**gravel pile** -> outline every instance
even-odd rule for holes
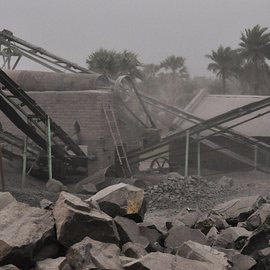
[[[177,173],[169,173],[163,181],[156,185],[147,187],[146,191],[146,195],[148,202],[149,210],[164,209],[170,209],[177,208],[185,206],[196,207],[203,211],[211,209],[215,204],[225,199],[228,195],[232,195],[232,187],[226,184],[227,179],[222,178],[223,184],[219,183],[217,184],[204,178],[194,177],[196,176],[191,176],[186,179]]]

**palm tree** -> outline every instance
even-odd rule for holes
[[[241,31],[241,39],[240,37],[241,42],[239,44],[240,48],[239,50],[244,61],[243,72],[246,73],[246,78],[252,78],[254,90],[255,93],[258,93],[258,91],[263,85],[267,76],[269,79],[269,67],[266,62],[266,59],[270,59],[270,33],[267,32],[268,28],[259,26],[261,25],[257,25],[250,29],[245,29],[244,33]]]
[[[178,76],[181,78],[187,78],[188,76],[187,67],[186,69],[185,62],[185,58],[178,56],[176,56],[172,55],[168,57],[160,63],[160,67],[165,69],[166,70],[170,70],[174,76],[173,76],[174,78],[176,74]]]
[[[142,74],[138,68],[141,64],[138,59],[136,54],[130,51],[126,50],[120,53],[113,50],[107,50],[102,48],[89,55],[86,61],[87,65],[88,65],[89,69],[94,70],[97,72],[105,74],[110,77],[114,79],[121,75],[129,75],[134,78],[136,77],[142,79]]]
[[[224,94],[226,91],[226,80],[232,77],[236,77],[240,65],[239,62],[239,58],[238,54],[236,50],[233,50],[229,47],[225,47],[221,46],[216,50],[218,51],[211,50],[211,54],[207,54],[206,57],[212,60],[213,62],[209,63],[207,68],[208,70],[213,72],[217,77],[221,78],[222,82],[222,87]]]

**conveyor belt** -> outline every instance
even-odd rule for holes
[[[0,69],[0,82],[3,86],[0,92],[0,108],[5,115],[24,133],[28,136],[39,146],[46,151],[47,147],[47,141],[44,139],[47,133],[47,126],[48,116],[34,100],[29,96],[10,78]],[[84,153],[76,143],[66,134],[64,130],[60,127],[50,118],[51,129],[55,144],[57,144],[57,139],[61,141],[67,149],[72,151],[75,156],[85,157]],[[59,148],[53,148],[53,155],[64,160],[68,161],[71,157],[66,150],[61,150]],[[24,115],[27,120],[25,121],[21,115]]]
[[[3,45],[10,49],[13,53],[19,56],[18,61],[19,61],[21,56],[27,57],[27,58],[40,64],[56,72],[62,72],[67,71],[75,73],[89,73],[91,74],[96,73],[86,68],[82,67],[77,64],[53,54],[42,48],[25,41],[13,35],[11,31],[5,29],[0,32],[0,45]],[[13,67],[14,70],[18,62]]]
[[[135,151],[128,153],[128,158],[131,159],[136,158],[141,155],[145,154],[162,147],[177,139],[184,138],[188,130],[189,135],[194,135],[210,129],[215,128],[225,123],[230,121],[260,110],[269,106],[270,106],[270,98],[265,98],[265,99],[255,102],[248,104],[217,116],[204,121],[197,124],[187,129],[170,133],[165,137],[158,143],[144,149]]]

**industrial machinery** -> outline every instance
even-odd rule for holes
[[[158,130],[152,117],[146,106],[152,106],[160,110],[192,122],[193,126],[184,130],[177,129],[161,138],[157,135],[152,136],[153,140],[146,142],[142,148],[126,153],[123,146],[118,156],[120,164],[131,174],[130,165],[149,159],[154,159],[152,166],[157,166],[159,170],[163,170],[166,165],[171,165],[172,161],[166,156],[161,156],[171,151],[170,146],[177,140],[185,150],[185,175],[188,175],[188,165],[189,145],[194,143],[198,145],[197,161],[198,165],[198,174],[200,174],[200,144],[202,140],[211,148],[239,161],[262,170],[270,172],[269,166],[257,166],[257,154],[259,149],[268,153],[270,152],[270,146],[253,138],[248,137],[233,130],[234,126],[222,126],[230,121],[261,110],[270,106],[270,97],[265,99],[243,106],[207,120],[202,119],[178,108],[161,102],[138,91],[134,82],[127,76],[121,76],[117,81],[109,80],[121,103],[132,117],[138,121],[143,128],[153,130],[156,135]],[[64,164],[69,164],[74,167],[83,164],[82,160],[88,159],[78,146],[25,92],[1,70],[0,75],[0,83],[4,86],[0,93],[0,103],[2,110],[10,120],[28,136],[50,157],[50,153]],[[3,67],[15,69],[22,56],[26,57],[55,72],[64,72],[96,74],[96,73],[55,55],[41,48],[16,37],[9,30],[2,30],[0,34],[0,54],[3,58]],[[223,146],[218,145],[212,138],[215,134],[220,134],[231,141],[254,149],[254,160],[250,159]],[[112,110],[104,106],[104,110],[113,138],[119,137],[114,140],[116,148],[121,144],[119,133],[112,120]],[[270,111],[265,111],[244,121],[249,121],[266,114]],[[22,120],[20,112],[27,117],[27,121]],[[64,147],[57,147],[60,140]],[[51,135],[51,130],[54,134],[51,145]],[[202,132],[209,131],[206,135]],[[13,64],[12,58],[16,59]],[[244,123],[239,121],[238,125]]]

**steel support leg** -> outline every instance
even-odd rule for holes
[[[254,170],[257,170],[258,160],[258,148],[256,144],[254,147]]]
[[[189,130],[187,130],[186,133],[186,142],[185,157],[185,177],[188,177],[188,171],[189,163],[188,165],[189,155]]]
[[[51,124],[49,116],[48,115],[47,122],[47,147],[48,163],[48,172],[49,180],[52,179],[52,159],[51,142]]]
[[[1,143],[0,148],[0,166],[1,182],[1,190],[4,191],[5,191],[5,181],[4,177],[3,164],[2,153],[2,149],[3,145]]]
[[[197,173],[200,178],[201,175],[201,146],[200,141],[198,141],[197,144]],[[199,140],[200,138],[200,133],[197,134],[197,139]]]
[[[24,140],[23,155],[23,163],[22,178],[22,188],[26,187],[25,186],[26,171],[27,161],[27,152],[28,140],[28,136],[26,136]]]

